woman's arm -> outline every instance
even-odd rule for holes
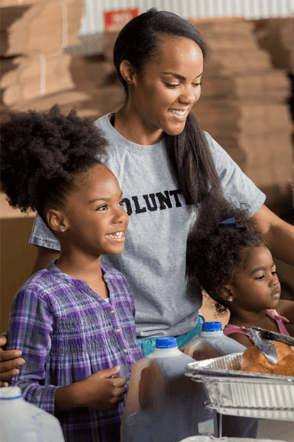
[[[294,325],[294,302],[292,301],[284,300],[280,300],[280,301],[276,309],[278,313],[288,319],[290,323]]]
[[[294,266],[294,227],[281,219],[270,210],[264,205],[252,216],[255,221],[262,234],[266,236],[269,242],[271,250],[273,256],[284,262]]]
[[[60,252],[57,251],[52,249],[48,249],[43,247],[37,247],[37,254],[35,262],[33,269],[32,274],[40,270],[46,269],[51,261],[52,261],[59,258]]]

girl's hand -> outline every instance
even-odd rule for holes
[[[115,367],[99,371],[83,380],[66,386],[57,388],[55,395],[55,415],[73,408],[86,407],[98,410],[99,411],[106,411],[118,408],[118,404],[123,401],[123,395],[128,391],[124,386],[126,383],[126,379],[119,376],[116,376],[120,369],[120,366]]]
[[[24,359],[20,358],[21,352],[18,350],[4,350],[1,348],[6,346],[7,340],[7,333],[3,333],[0,337],[0,387],[8,387],[8,383],[6,382],[19,374],[18,367],[23,365],[25,363]]]
[[[84,406],[101,411],[106,411],[118,408],[119,403],[123,402],[123,395],[128,391],[124,386],[126,383],[126,379],[117,375],[121,367],[117,366],[115,367],[100,371],[90,376],[83,381],[80,382],[79,388],[81,389],[83,405]]]

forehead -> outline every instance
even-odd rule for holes
[[[156,52],[150,62],[157,66],[161,68],[170,68],[182,66],[188,66],[193,69],[197,68],[202,70],[199,74],[202,72],[203,64],[203,55],[200,47],[193,40],[183,37],[159,37],[159,43],[158,48]]]
[[[100,187],[104,189],[107,183],[112,183],[118,186],[117,180],[114,175],[105,165],[101,164],[97,164],[84,173],[82,173],[76,177],[73,181],[73,186],[75,191],[85,189],[86,192],[90,189]]]
[[[249,269],[258,266],[267,266],[272,267],[273,261],[273,259],[270,250],[265,246],[261,246],[257,247],[254,247],[249,250],[247,259],[247,263],[246,268]]]

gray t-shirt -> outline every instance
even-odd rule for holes
[[[190,299],[186,291],[185,263],[186,255],[186,242],[189,228],[197,215],[193,206],[187,206],[170,170],[165,150],[164,141],[148,146],[135,144],[122,137],[109,122],[107,114],[94,122],[103,132],[109,143],[107,165],[117,177],[125,198],[126,208],[130,218],[123,254],[102,257],[103,263],[120,270],[126,277],[133,291],[136,309],[136,322],[137,336],[145,337],[160,336],[178,336],[186,333],[196,326],[198,318],[198,311],[202,303],[201,292],[197,298]],[[238,204],[244,203],[248,205],[252,216],[265,201],[265,196],[240,169],[229,156],[210,136],[206,134],[225,197]],[[30,241],[34,245],[60,250],[60,243],[37,215]]]

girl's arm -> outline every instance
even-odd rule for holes
[[[26,362],[21,358],[20,359],[21,353],[19,350],[13,350],[7,351],[1,347],[3,347],[7,344],[8,332],[6,332],[1,334],[0,339],[0,387],[7,387],[8,383],[7,381],[11,379],[15,376],[19,374],[18,368]]]
[[[82,407],[86,407],[102,411],[108,411],[117,408],[119,403],[124,401],[123,396],[127,391],[124,385],[126,384],[126,379],[117,375],[121,367],[117,366],[115,367],[99,371],[82,381],[66,386],[57,388],[55,396],[55,414],[75,408]]]
[[[231,333],[228,337],[233,339],[246,347],[250,347],[254,345],[252,341],[244,334],[240,333]]]
[[[255,221],[262,234],[266,236],[268,240],[270,245],[270,249],[274,257],[279,259],[284,262],[294,266],[294,227],[281,219],[277,216],[264,205],[252,216]]]
[[[10,381],[10,385],[16,385],[20,387],[23,397],[28,401],[54,415],[55,392],[58,387],[53,385],[41,385],[45,378],[46,361],[48,359],[51,347],[51,341],[50,336],[53,330],[53,318],[49,306],[40,295],[42,291],[40,285],[32,283],[28,283],[17,294],[12,303],[10,313],[8,349],[18,349],[22,352],[22,356],[26,363],[19,369],[20,374]]]

